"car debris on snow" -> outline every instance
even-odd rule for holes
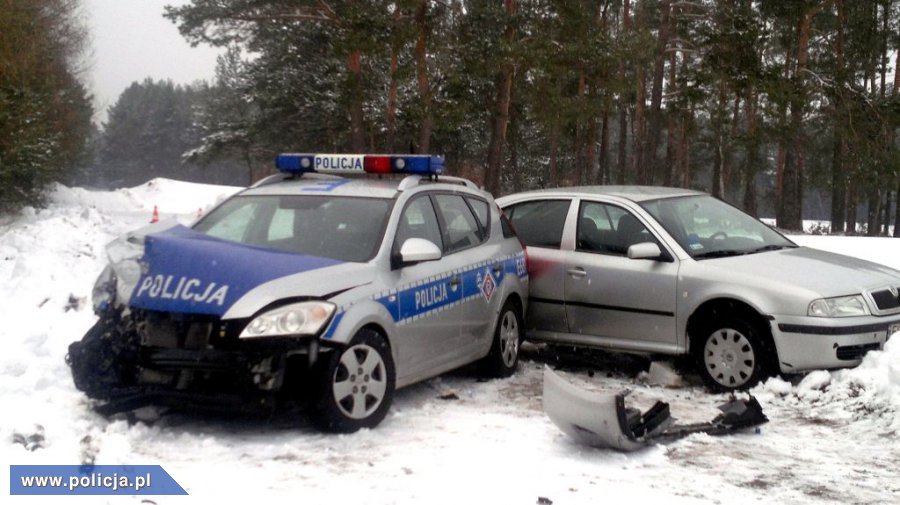
[[[694,433],[705,433],[711,435],[723,435],[758,426],[769,421],[758,402],[753,396],[745,400],[735,398],[718,407],[723,412],[709,422],[679,425],[675,424],[676,419],[670,416],[668,403],[658,401],[645,412],[625,406],[625,398],[629,392],[599,394],[583,390],[569,383],[546,366],[544,370],[543,393],[544,411],[559,428],[578,442],[595,447],[616,449],[622,451],[635,451],[652,444],[670,442]]]

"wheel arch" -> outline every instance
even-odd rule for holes
[[[702,334],[712,321],[719,317],[727,317],[736,315],[742,317],[759,330],[764,344],[772,354],[772,361],[777,363],[777,350],[771,330],[770,319],[749,303],[735,298],[725,297],[718,297],[706,301],[701,304],[691,313],[686,324],[687,352],[692,355],[695,350],[693,344],[694,337]]]

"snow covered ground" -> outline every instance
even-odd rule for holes
[[[162,215],[188,222],[235,189],[157,179],[139,187],[105,193],[58,187],[48,210],[28,210],[0,224],[0,439],[0,459],[5,464],[161,464],[192,497],[154,497],[150,503],[220,502],[244,499],[307,503],[494,504],[534,504],[542,497],[556,504],[637,503],[816,503],[900,503],[900,335],[883,352],[870,353],[859,368],[834,372],[815,372],[793,383],[772,379],[754,391],[771,421],[758,432],[718,438],[700,435],[629,455],[574,445],[541,411],[541,370],[549,355],[540,347],[528,347],[519,374],[509,379],[480,382],[469,368],[397,392],[391,413],[378,429],[340,436],[318,434],[301,418],[282,416],[269,420],[169,415],[151,423],[108,420],[93,413],[86,398],[74,388],[64,357],[69,343],[80,338],[94,321],[89,298],[94,279],[105,264],[103,246],[115,236],[147,223],[155,204]],[[669,401],[673,415],[686,422],[710,420],[725,396],[706,393],[693,377],[681,388],[650,387],[637,380],[633,358],[606,355],[607,365],[562,362],[562,376],[586,388],[599,391],[633,390],[629,403],[644,408],[656,400]],[[900,239],[804,236],[795,238],[799,243],[874,260],[900,269]],[[86,503],[141,503],[140,498],[67,498]],[[10,503],[43,502],[35,497],[13,497]]]

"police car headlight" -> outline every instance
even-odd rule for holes
[[[335,310],[335,305],[327,302],[311,301],[282,306],[262,314],[253,319],[246,327],[240,335],[240,339],[249,338],[294,335],[309,335],[318,333],[331,317]]]
[[[115,291],[116,277],[110,265],[107,265],[101,273],[96,281],[92,291],[92,301],[94,312],[98,314],[105,311],[112,302]]]

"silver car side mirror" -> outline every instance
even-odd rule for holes
[[[403,243],[400,249],[400,257],[403,264],[437,260],[442,258],[442,253],[439,247],[432,242],[425,239],[417,238],[410,238]]]
[[[629,259],[659,259],[662,254],[661,250],[657,244],[653,242],[644,242],[636,244],[630,246],[627,251],[627,255]]]

